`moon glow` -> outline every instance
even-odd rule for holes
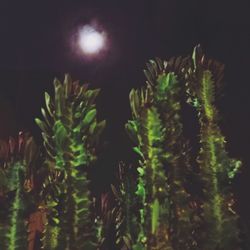
[[[106,35],[104,32],[100,32],[96,30],[96,29],[89,25],[88,25],[83,26],[79,31],[79,39],[78,43],[80,48],[84,54],[89,55],[93,55],[97,54],[103,50],[105,46],[106,39]]]

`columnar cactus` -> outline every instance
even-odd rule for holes
[[[29,245],[29,235],[31,234],[35,235],[37,233],[29,229],[29,216],[38,206],[38,201],[34,191],[33,180],[36,162],[38,155],[38,149],[35,144],[33,138],[26,134],[20,132],[17,140],[10,136],[9,142],[1,141],[1,185],[1,194],[6,206],[1,206],[1,210],[6,210],[4,212],[8,214],[7,218],[2,218],[3,220],[0,225],[1,235],[0,248],[8,250],[27,249]]]
[[[137,235],[141,228],[138,228],[138,224],[136,221],[137,217],[136,216],[136,211],[137,201],[135,198],[134,194],[136,190],[136,181],[131,170],[131,166],[127,166],[125,163],[121,162],[119,164],[119,169],[117,179],[117,187],[111,184],[111,186],[116,203],[115,207],[109,211],[105,215],[109,217],[109,221],[106,221],[106,223],[109,222],[110,228],[115,227],[115,233],[114,237],[115,239],[115,243],[118,249],[130,250],[133,244],[133,240]]]
[[[181,71],[184,70],[185,59],[179,58],[172,59],[168,62],[162,62],[159,58],[155,61],[151,61],[145,73],[147,77],[147,87],[140,90],[132,90],[130,94],[130,101],[133,119],[127,123],[126,128],[130,136],[137,146],[133,148],[141,156],[140,167],[138,167],[139,176],[137,194],[141,199],[142,206],[140,210],[141,217],[140,220],[142,230],[137,241],[146,249],[194,249],[196,243],[191,234],[192,230],[192,225],[190,220],[191,212],[189,207],[190,197],[185,188],[185,178],[187,174],[188,160],[186,156],[185,141],[182,134],[182,125],[180,117],[181,105],[180,107],[181,85],[184,81],[180,76]]]
[[[51,173],[55,176],[59,177],[52,181],[47,181],[48,186],[54,185],[53,198],[49,194],[47,198],[47,204],[50,208],[52,219],[48,220],[54,222],[54,239],[47,239],[45,232],[45,245],[53,242],[53,249],[68,249],[72,250],[77,249],[96,249],[98,244],[97,234],[97,230],[93,216],[92,209],[93,204],[88,185],[89,181],[87,175],[88,168],[96,159],[96,147],[99,141],[99,137],[105,126],[105,121],[98,122],[96,116],[96,107],[94,102],[100,90],[89,90],[87,85],[81,85],[77,82],[73,82],[67,74],[62,85],[56,78],[54,82],[55,98],[53,99],[45,92],[45,97],[46,109],[42,109],[42,113],[44,117],[43,121],[37,118],[36,121],[42,131],[47,157],[46,163]],[[52,230],[52,223],[49,223],[48,230]]]
[[[241,162],[235,159],[231,159],[225,149],[226,143],[224,136],[222,134],[218,125],[218,111],[215,106],[215,91],[220,87],[223,75],[224,66],[216,61],[207,59],[198,45],[194,50],[192,58],[186,76],[188,98],[188,102],[192,104],[197,111],[200,127],[200,150],[197,159],[200,169],[200,179],[203,184],[203,192],[204,198],[202,206],[203,212],[203,219],[205,223],[206,232],[204,242],[201,248],[206,250],[211,249],[216,249],[220,250],[225,249],[238,249],[239,241],[239,233],[237,225],[237,214],[234,210],[234,199],[232,194],[230,185],[232,180],[240,167]]]
[[[41,109],[43,119],[35,119],[42,132],[44,155],[44,159],[30,134],[19,133],[18,140],[10,138],[8,142],[0,141],[0,249],[12,250],[39,249],[40,245],[34,243],[42,231],[42,248],[49,250],[95,250],[109,247],[120,250],[238,250],[240,242],[239,238],[238,221],[231,184],[241,165],[241,161],[230,158],[226,150],[226,142],[218,124],[219,113],[215,105],[215,95],[221,84],[224,66],[218,62],[206,58],[198,45],[194,50],[192,57],[179,57],[164,61],[158,59],[149,62],[145,71],[147,80],[144,88],[131,90],[129,95],[132,117],[125,126],[127,132],[134,144],[133,148],[139,158],[135,169],[132,163],[128,168],[122,162],[119,166],[118,182],[111,186],[113,193],[109,192],[101,196],[100,215],[103,221],[101,226],[94,211],[95,200],[90,191],[88,173],[97,158],[99,141],[106,122],[98,121],[95,101],[100,89],[89,90],[87,85],[81,85],[66,75],[63,83],[54,79],[54,98],[45,92],[45,108]],[[199,131],[198,152],[189,146],[188,133],[184,133],[183,107],[187,108],[190,103],[198,119]]]

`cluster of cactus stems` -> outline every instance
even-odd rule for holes
[[[73,82],[70,77],[66,74],[63,84],[56,80],[54,81],[55,95],[54,101],[46,92],[45,96],[46,108],[41,110],[45,120],[35,119],[41,129],[47,156],[46,164],[51,172],[56,171],[59,178],[56,178],[54,189],[57,190],[53,197],[48,197],[48,205],[51,206],[54,213],[51,214],[54,227],[57,231],[52,234],[45,231],[44,240],[45,246],[51,242],[51,235],[53,235],[53,249],[67,249],[71,250],[76,249],[97,249],[98,244],[97,233],[98,229],[91,212],[94,205],[90,195],[88,184],[89,184],[87,175],[88,169],[96,159],[96,146],[99,140],[100,135],[105,126],[105,121],[97,122],[96,113],[97,113],[94,101],[100,90],[89,90],[87,85],[80,86],[78,82]],[[51,189],[51,183],[47,187]],[[52,226],[49,222],[48,227]]]
[[[126,129],[135,146],[133,149],[139,154],[138,179],[137,190],[134,194],[140,202],[140,216],[137,220],[141,229],[132,241],[133,249],[203,249],[207,250],[218,249],[239,249],[238,216],[234,209],[234,199],[230,187],[231,181],[240,167],[241,162],[230,158],[225,149],[225,140],[220,131],[217,120],[218,112],[215,106],[215,89],[220,87],[223,74],[223,65],[215,61],[206,59],[199,46],[194,49],[192,57],[183,58],[179,57],[164,62],[159,59],[150,61],[145,72],[147,79],[146,86],[139,90],[131,90],[130,99],[132,118],[126,125]],[[192,162],[193,152],[189,147],[188,139],[184,137],[181,115],[183,98],[192,105],[197,113],[200,128],[199,141],[200,149],[196,158],[196,163]],[[196,184],[196,191],[201,194],[198,198],[191,190]],[[194,168],[191,164],[198,165],[198,170]]]
[[[181,84],[183,84],[183,78],[180,73],[183,69],[186,58],[172,58],[169,62],[164,62],[159,59],[150,62],[145,73],[148,79],[146,87],[140,90],[132,90],[130,94],[130,100],[133,118],[126,124],[126,128],[130,136],[137,145],[134,149],[141,157],[137,170],[139,175],[136,195],[140,197],[141,201],[140,217],[141,231],[136,243],[138,249],[194,249],[196,243],[192,237],[192,231],[191,212],[189,206],[191,199],[185,188],[185,178],[188,172],[189,160],[186,154],[186,144],[184,140],[182,132],[181,111]]]
[[[218,124],[218,112],[215,106],[215,89],[220,87],[221,82],[223,75],[224,66],[215,61],[206,59],[202,53],[200,47],[196,47],[193,53],[191,65],[186,76],[186,81],[188,96],[188,100],[194,107],[197,111],[200,127],[200,150],[197,157],[197,161],[200,166],[200,178],[203,184],[202,217],[206,224],[207,232],[204,240],[204,249],[238,249],[239,241],[239,232],[237,226],[237,221],[238,217],[234,209],[234,199],[230,187],[231,181],[239,169],[241,164],[240,160],[231,159],[228,155],[225,149],[225,139],[221,133]]]
[[[106,121],[98,121],[95,100],[99,93],[99,89],[90,90],[87,85],[83,85],[66,75],[63,84],[55,78],[54,85],[54,97],[45,92],[45,108],[40,109],[43,117],[35,121],[42,131],[43,145],[41,150],[36,146],[32,137],[28,134],[20,133],[17,142],[12,138],[7,142],[1,141],[0,194],[0,249],[13,250],[19,249],[74,250],[109,249],[126,250],[233,250],[240,249],[238,222],[231,186],[232,180],[240,168],[241,162],[229,157],[225,149],[226,143],[218,124],[218,112],[215,106],[216,90],[220,87],[223,75],[223,65],[205,57],[198,45],[190,57],[177,57],[165,62],[158,58],[149,61],[145,74],[147,79],[145,87],[131,90],[129,97],[132,115],[125,128],[134,145],[133,149],[137,154],[138,163],[128,166],[123,163],[119,164],[117,183],[111,185],[112,194],[102,196],[101,205],[104,209],[102,215],[96,216],[96,199],[90,191],[89,182],[89,171],[98,158],[98,150],[101,135],[106,125]],[[184,131],[185,125],[182,117],[184,105],[189,105],[196,114],[199,127],[198,143],[199,151],[193,150]],[[111,205],[107,205],[113,198],[115,202]],[[34,219],[38,212],[40,220]],[[42,242],[35,245],[34,241]]]
[[[1,203],[1,219],[2,219],[0,228],[1,232],[0,249],[16,250],[17,249],[26,249],[33,243],[29,241],[36,233],[34,228],[29,222],[29,217],[33,211],[38,210],[37,204],[39,204],[39,198],[33,182],[34,180],[34,173],[38,172],[37,165],[37,160],[39,151],[34,142],[34,140],[30,135],[20,132],[17,140],[11,137],[10,137],[8,141],[1,141]]]

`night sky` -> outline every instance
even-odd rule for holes
[[[145,79],[142,71],[147,61],[157,56],[166,59],[172,56],[190,54],[194,46],[200,43],[207,55],[226,64],[224,94],[217,103],[222,116],[220,121],[223,132],[228,142],[228,150],[231,156],[241,159],[244,163],[242,172],[235,181],[235,189],[239,202],[239,208],[244,218],[249,220],[250,198],[248,193],[250,189],[250,105],[249,90],[250,80],[249,76],[250,62],[250,7],[247,1],[228,1],[220,0],[216,1],[144,0],[122,0],[110,1],[106,0],[76,1],[51,1],[12,1],[8,0],[0,3],[0,132],[0,137],[5,138],[9,135],[14,135],[20,130],[26,130],[31,132],[39,143],[41,139],[34,121],[35,117],[40,116],[40,109],[44,104],[44,90],[53,93],[53,80],[55,76],[62,80],[64,73],[70,73],[73,79],[78,79],[82,82],[89,82],[92,87],[102,89],[98,102],[99,117],[107,120],[108,124],[105,137],[108,143],[103,162],[113,167],[102,166],[110,169],[115,166],[118,160],[130,161],[131,145],[124,131],[124,124],[130,117],[128,95],[131,88],[143,86]],[[109,34],[109,50],[99,58],[88,60],[76,53],[71,45],[78,27],[93,22],[97,24]],[[190,126],[194,122],[190,118]]]

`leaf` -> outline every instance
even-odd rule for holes
[[[52,127],[53,126],[52,119],[53,118],[49,117],[48,113],[44,110],[46,109],[41,108],[41,112],[45,120],[45,121],[49,127]]]
[[[155,78],[156,72],[154,70],[154,69],[151,63],[146,63],[147,69],[147,70],[153,78],[154,76]]]
[[[56,121],[55,125],[54,126],[55,136],[55,140],[56,148],[59,150],[63,150],[66,145],[65,146],[65,141],[68,137],[68,135],[67,131],[61,122],[62,121]]]
[[[145,195],[146,197],[145,186],[144,188],[143,183],[139,182],[137,185],[137,187],[136,194],[144,199]]]
[[[116,199],[121,200],[121,198],[117,191],[117,190],[113,184],[111,184],[111,189]]]
[[[98,142],[101,135],[106,126],[106,120],[102,120],[104,121],[99,122],[95,127],[92,135],[90,139],[91,139],[91,141],[95,143]]]
[[[56,154],[56,148],[54,140],[53,140],[47,136],[44,132],[42,132],[42,136],[44,141],[44,146],[48,155],[54,159],[54,157]]]
[[[30,164],[33,163],[34,163],[34,161],[38,154],[38,147],[37,147],[33,137],[29,137],[26,141],[24,151],[24,160],[27,166],[30,167]]]
[[[138,145],[139,142],[138,137],[138,126],[136,122],[137,121],[129,120],[127,124],[125,124],[125,129],[128,135],[133,142]]]
[[[55,97],[55,113],[57,117],[61,117],[63,115],[64,107],[65,107],[64,102],[65,102],[63,87],[59,80],[55,79],[54,81]]]
[[[38,118],[35,118],[35,121],[36,123],[44,133],[49,134],[49,127],[42,121]]]
[[[84,118],[83,121],[83,125],[86,126],[90,125],[92,123],[96,116],[97,111],[95,110],[97,109],[93,109],[89,111],[88,112]]]
[[[152,205],[152,227],[151,231],[153,235],[156,231],[158,227],[159,219],[159,202],[157,198],[156,201],[155,199]]]
[[[152,60],[149,60],[151,67],[153,70],[153,75],[156,76],[159,74],[158,69],[158,63],[157,65],[156,61]]]
[[[134,152],[135,152],[141,156],[143,159],[144,157],[144,156],[140,149],[137,147],[133,147]]]
[[[95,120],[91,125],[89,129],[90,134],[93,135],[95,131],[97,124]]]
[[[65,94],[65,98],[68,98],[70,96],[72,88],[72,80],[69,74],[65,74],[64,82]]]
[[[89,84],[84,84],[80,87],[83,89],[83,92],[86,92],[89,86]]]
[[[154,85],[153,77],[152,76],[148,70],[144,70],[144,72],[143,70],[144,74],[146,77],[150,85]]]
[[[143,176],[145,172],[143,168],[142,167],[138,167],[137,170],[140,176]]]
[[[76,94],[75,101],[75,103],[77,103],[81,100],[83,99],[84,93],[84,88],[79,86],[79,82],[76,83],[75,81],[75,86],[77,86],[78,91],[74,94]]]
[[[88,104],[88,105],[92,105],[94,102],[96,98],[99,94],[100,93],[100,89],[96,89],[94,90],[88,90],[85,95],[86,95],[87,100]]]
[[[202,50],[200,45],[198,45],[194,48],[192,56],[194,69],[195,69],[195,71],[198,66],[199,63],[200,65],[200,60],[202,56]]]
[[[129,236],[127,235],[126,235],[122,237],[125,244],[128,249],[131,249],[132,245],[131,247],[131,240]]]
[[[99,122],[96,127],[95,132],[96,133],[99,135],[102,133],[106,126],[106,120],[102,120],[104,121]]]
[[[164,67],[163,62],[160,58],[156,57],[155,59],[159,68],[160,71],[163,71]]]
[[[48,113],[49,113],[50,117],[53,117],[53,113],[51,109],[51,100],[50,96],[46,91],[45,94],[45,102]]]
[[[138,91],[137,91],[133,89],[130,91],[129,100],[130,98],[130,102],[132,113],[135,117],[138,117],[139,108],[140,104],[139,106],[139,100]]]

